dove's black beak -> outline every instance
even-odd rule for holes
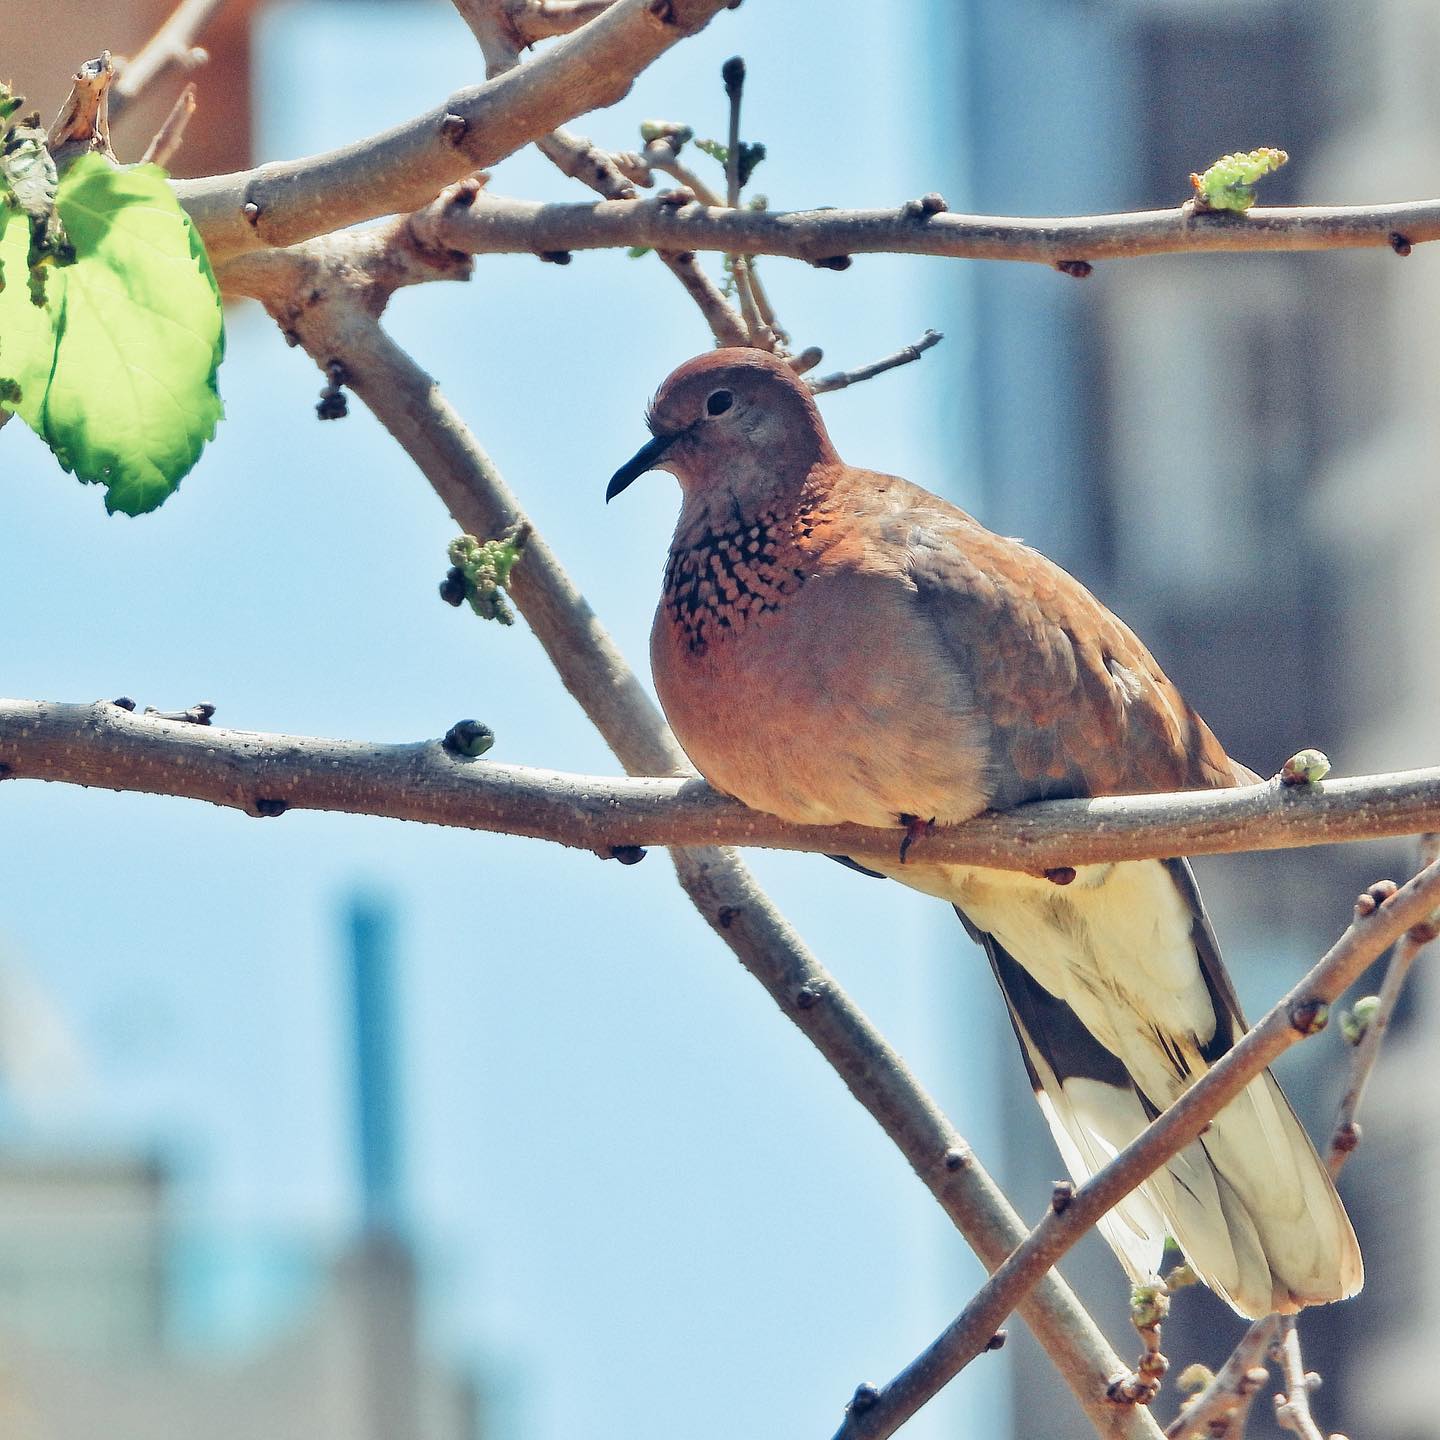
[[[662,434],[656,436],[638,451],[628,462],[615,472],[607,487],[605,499],[607,503],[621,493],[639,476],[654,468],[669,448],[680,438],[680,434]]]

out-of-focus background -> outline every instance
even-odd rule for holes
[[[897,1155],[681,899],[661,853],[630,870],[531,842],[303,813],[264,823],[182,802],[11,783],[0,789],[0,1421],[13,1439],[513,1440],[828,1435],[857,1381],[886,1379],[933,1337],[979,1280],[979,1268]],[[1424,246],[1404,261],[1390,253],[1157,259],[1101,266],[1082,284],[1040,267],[861,257],[845,275],[761,262],[786,324],[840,367],[885,355],[933,324],[949,337],[920,363],[823,402],[842,454],[923,482],[1055,555],[1135,625],[1233,751],[1263,771],[1316,744],[1347,774],[1436,762],[1440,667],[1433,664],[1437,258]],[[722,60],[747,56],[746,134],[770,147],[754,183],[778,207],[894,204],[933,188],[967,211],[1062,214],[1179,203],[1189,174],[1228,150],[1274,143],[1292,152],[1265,198],[1358,203],[1435,194],[1440,14],[1420,0],[1383,0],[1361,16],[1336,0],[952,0],[885,8],[854,0],[751,0],[648,69],[624,103],[582,123],[600,144],[627,149],[651,115],[723,131]],[[126,694],[165,710],[209,698],[230,726],[390,740],[436,736],[463,714],[492,724],[503,759],[584,772],[616,768],[523,630],[487,626],[436,601],[451,524],[407,459],[359,406],[343,424],[315,423],[318,374],[253,308],[233,308],[222,385],[229,418],[197,469],[156,516],[111,520],[18,424],[0,441],[0,682],[8,694],[75,701]],[[564,270],[521,257],[481,257],[472,284],[401,293],[387,321],[457,404],[638,667],[675,504],[666,478],[652,477],[607,513],[602,485],[642,437],[642,404],[671,366],[708,343],[697,314],[654,261],[582,253]],[[808,857],[757,855],[755,867],[802,932],[893,1040],[1031,1217],[1059,1173],[985,968],[942,906]],[[469,33],[442,0],[231,0],[203,39],[212,56],[178,172],[200,173],[316,151],[402,120],[483,73]],[[1428,1044],[1435,990],[1422,979],[1386,1052],[1345,1190],[1368,1256],[1367,1293],[1304,1321],[1323,1425],[1395,1440],[1434,1434],[1422,1362],[1437,1346],[1440,1224],[1429,1205],[1440,1115]],[[1242,996],[1258,1010],[1344,925],[1356,888],[1409,862],[1394,845],[1210,861],[1201,875]],[[50,116],[74,67],[103,48],[132,53],[169,9],[163,0],[12,0],[3,68]],[[1080,1416],[1015,1323],[1009,1347],[973,1365],[907,1435],[1082,1435]],[[1241,1327],[1206,1294],[1178,1296],[1165,1348],[1179,1362],[1220,1359]],[[1281,1076],[1323,1136],[1346,1058],[1327,1034],[1286,1063]],[[1091,1241],[1065,1265],[1128,1354],[1119,1267]],[[583,199],[533,154],[496,168],[503,193]],[[180,83],[170,82],[117,135],[123,159],[137,154]]]

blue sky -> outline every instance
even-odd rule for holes
[[[334,1244],[356,1219],[339,913],[357,884],[388,896],[398,909],[407,1207],[433,1275],[432,1333],[504,1394],[501,1439],[828,1434],[856,1381],[884,1379],[933,1337],[980,1277],[962,1242],[870,1120],[683,901],[662,853],[628,869],[533,842],[298,812],[266,822],[190,803],[15,783],[0,787],[0,948],[43,988],[78,1039],[84,1075],[9,1120],[11,1136],[45,1144],[158,1147],[177,1168],[176,1210],[187,1230],[240,1250],[288,1236]],[[212,699],[219,722],[244,728],[400,741],[439,735],[461,715],[487,720],[505,761],[606,774],[617,768],[524,629],[485,625],[435,598],[453,526],[412,465],[359,406],[339,425],[314,420],[319,373],[252,307],[231,312],[222,432],[175,499],[140,521],[109,517],[17,423],[5,429],[0,504],[7,693],[79,701],[124,694],[164,709]],[[446,389],[638,669],[676,503],[671,481],[652,475],[607,512],[604,480],[643,438],[643,404],[670,367],[708,344],[696,311],[654,261],[579,254],[567,269],[517,257],[482,257],[472,282],[402,293],[386,322]],[[719,63],[738,51],[750,62],[745,132],[770,147],[755,183],[779,207],[894,203],[938,187],[963,204],[963,97],[923,6],[884,14],[860,0],[746,4],[652,67],[624,103],[584,124],[602,144],[627,147],[650,115],[724,129]],[[994,1053],[1010,1036],[980,961],[943,907],[812,858],[763,855],[754,864],[782,907],[979,1147],[993,1152]],[[864,257],[844,275],[769,261],[764,277],[798,343],[824,345],[827,368],[873,360],[935,326],[953,337],[918,365],[824,401],[840,452],[972,503],[963,272],[938,262]],[[447,5],[300,4],[274,12],[261,31],[261,159],[301,154],[404,119],[480,73],[470,37]],[[1001,1359],[975,1369],[906,1433],[922,1439],[999,1421]],[[530,156],[498,166],[493,188],[516,195],[577,199],[577,190]]]

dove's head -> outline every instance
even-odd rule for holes
[[[807,385],[784,361],[757,349],[731,348],[712,351],[682,364],[664,382],[646,412],[653,439],[613,476],[605,493],[608,502],[648,470],[663,469],[676,476],[684,490],[687,509],[701,507],[714,513],[752,514],[785,491],[799,488],[816,464],[837,459]]]

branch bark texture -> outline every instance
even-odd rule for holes
[[[789,257],[832,268],[836,259],[866,252],[1027,261],[1048,265],[1188,252],[1290,251],[1395,247],[1440,239],[1440,199],[1374,206],[1256,207],[1242,215],[1177,209],[1068,218],[994,217],[927,211],[913,202],[891,209],[772,212],[707,206],[674,191],[658,198],[562,205],[518,200],[488,194],[464,208],[438,202],[417,216],[416,223],[436,244],[471,253],[518,253],[637,246]]]
[[[620,0],[614,5],[528,62],[483,84],[462,90],[428,113],[386,131],[325,154],[264,165],[249,171],[176,182],[176,193],[200,229],[213,264],[233,255],[268,246],[284,246],[367,219],[417,209],[446,185],[498,161],[579,114],[619,102],[639,72],[678,41],[704,27],[730,0]]]
[[[526,836],[607,854],[618,846],[742,845],[894,860],[902,831],[852,826],[799,826],[753,811],[694,777],[595,777],[455,757],[436,740],[399,745],[269,734],[172,722],[111,706],[0,699],[0,761],[6,776],[184,797],[268,815],[280,808],[339,811]],[[908,850],[913,862],[955,862],[1036,871],[1057,865],[1294,847],[1417,833],[1440,824],[1439,768],[1289,787],[1273,782],[1234,790],[1044,802],[918,836]],[[588,644],[566,645],[565,682],[602,716],[628,769],[689,770],[688,764],[639,685],[587,660]],[[556,563],[537,537],[512,575],[517,603],[536,615],[561,603]],[[599,628],[588,608],[575,611],[575,624]],[[590,673],[596,667],[606,678],[602,688]]]

